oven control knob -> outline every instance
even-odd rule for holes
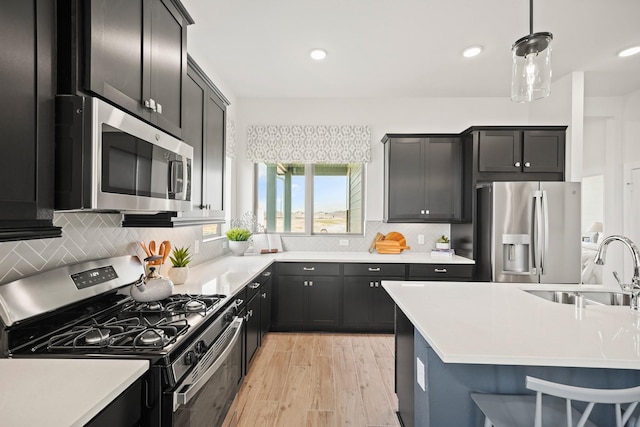
[[[194,348],[196,353],[199,354],[203,354],[206,350],[206,346],[205,342],[201,340],[196,343]]]
[[[194,352],[192,351],[188,351],[184,358],[184,361],[186,365],[192,365],[196,363],[197,362],[197,358]]]

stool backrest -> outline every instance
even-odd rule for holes
[[[567,427],[572,427],[573,425],[571,406],[571,401],[575,400],[589,403],[586,408],[576,427],[583,427],[588,419],[595,405],[599,403],[604,404],[615,404],[616,427],[622,427],[628,421],[634,410],[640,401],[640,386],[626,389],[595,389],[565,385],[527,376],[526,379],[526,388],[536,391],[536,403],[535,422],[534,427],[542,427],[542,394],[550,395],[566,399]],[[630,404],[623,413],[621,404]]]

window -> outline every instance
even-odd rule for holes
[[[363,165],[358,163],[354,164],[289,164],[283,163],[273,164],[257,163],[257,203],[258,221],[266,226],[267,232],[318,234],[362,234],[363,178]]]
[[[202,226],[202,233],[203,241],[211,240],[212,239],[220,236],[221,234],[221,224],[215,223],[211,224],[206,224]]]

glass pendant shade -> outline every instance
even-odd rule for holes
[[[512,71],[511,100],[517,102],[528,102],[548,96],[551,88],[551,42],[553,38],[552,34],[547,32],[529,34],[516,41],[512,47]]]

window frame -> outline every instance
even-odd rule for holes
[[[315,233],[313,230],[313,215],[314,189],[315,163],[302,163],[305,168],[305,172],[304,176],[305,180],[305,218],[304,225],[305,231],[301,233],[281,231],[282,232],[275,232],[265,231],[266,233],[281,234],[288,237],[293,236],[309,237],[310,236],[329,236],[333,237],[364,236],[366,197],[366,186],[367,162],[351,162],[350,164],[360,164],[362,169],[361,187],[360,190],[362,195],[361,200],[360,219],[361,227],[361,231],[357,233]],[[258,212],[259,200],[258,192],[259,182],[259,164],[267,165],[272,163],[263,162],[258,163],[254,163],[254,189],[253,200],[254,212]]]

